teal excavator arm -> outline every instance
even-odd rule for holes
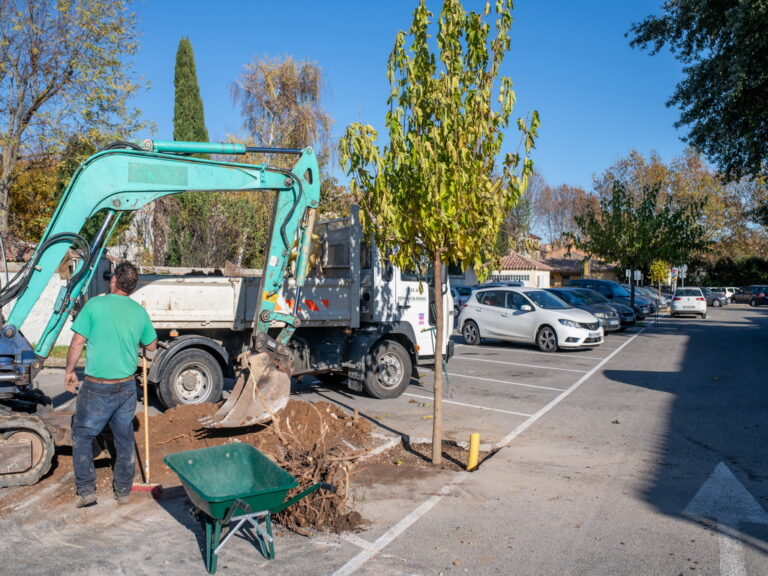
[[[90,157],[77,170],[63,196],[30,263],[0,293],[0,307],[15,297],[16,301],[0,332],[0,405],[11,406],[21,398],[50,351],[76,301],[88,287],[98,260],[121,215],[136,210],[159,198],[191,191],[203,192],[272,190],[276,192],[272,231],[261,283],[261,298],[257,306],[252,339],[252,351],[259,361],[243,362],[243,368],[268,372],[261,380],[269,380],[275,367],[281,372],[290,374],[290,364],[285,347],[299,322],[295,314],[276,311],[277,298],[283,287],[293,247],[298,251],[295,273],[297,290],[301,290],[306,272],[314,220],[320,194],[320,184],[317,160],[312,150],[255,148],[231,143],[202,143],[145,141],[139,145],[119,143]],[[24,323],[70,247],[79,252],[80,259],[70,280],[60,293],[49,320],[34,349],[23,336]],[[189,154],[244,154],[248,152],[293,154],[299,157],[292,169],[286,170],[260,165],[239,164],[194,157]],[[95,240],[89,245],[79,234],[86,220],[102,212],[104,219]],[[246,425],[260,420],[237,415],[239,419],[226,421],[222,414],[211,426]],[[277,336],[271,338],[267,330],[276,323],[282,327]],[[268,402],[265,410],[274,411],[282,406]],[[264,389],[252,391],[263,396]],[[265,417],[263,409],[257,416]]]

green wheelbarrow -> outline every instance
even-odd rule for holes
[[[187,494],[194,506],[190,512],[203,524],[205,539],[205,562],[208,573],[216,573],[218,554],[230,538],[241,529],[252,527],[264,557],[271,559],[275,557],[271,523],[271,515],[280,512],[319,488],[334,490],[330,484],[317,483],[286,501],[286,494],[298,485],[295,478],[249,444],[235,443],[170,454],[163,460],[178,476]]]

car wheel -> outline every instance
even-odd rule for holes
[[[545,325],[539,329],[536,338],[536,343],[539,349],[544,352],[555,352],[558,348],[557,335],[555,331],[552,327]]]
[[[465,323],[462,329],[462,335],[466,344],[471,345],[475,345],[479,344],[481,339],[479,329],[476,323],[470,320]]]
[[[713,301],[712,306],[715,307],[720,307],[721,305],[720,301],[716,299],[716,300]]]
[[[707,317],[707,313],[702,313],[701,316],[702,319],[706,319]]]
[[[751,299],[749,303],[750,307],[756,307],[757,305],[757,304],[756,300],[752,299]]]

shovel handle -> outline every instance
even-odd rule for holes
[[[146,483],[150,484],[150,459],[149,436],[148,394],[147,373],[147,363],[146,356],[142,354],[142,373],[143,395],[144,419],[144,433],[145,455],[145,460],[144,464],[145,468],[145,475]]]

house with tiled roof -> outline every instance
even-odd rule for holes
[[[499,269],[493,270],[486,282],[496,282],[509,281],[522,282],[526,286],[546,288],[550,286],[550,268],[545,264],[515,252],[511,252],[501,258]],[[479,280],[471,267],[463,272],[456,267],[449,267],[449,275],[451,284],[457,286],[469,286],[477,284]]]
[[[588,257],[586,253],[573,247],[560,247],[549,245],[543,245],[541,252],[541,261],[550,268],[552,286],[566,286],[570,280],[585,278],[616,280],[617,276],[613,265],[597,260]]]

